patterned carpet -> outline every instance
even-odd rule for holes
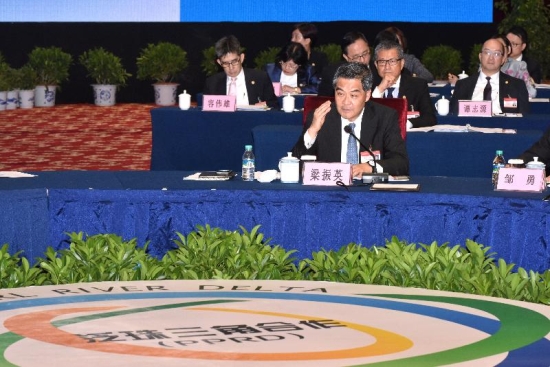
[[[69,104],[46,108],[23,109],[0,111],[0,170],[35,171],[76,170],[149,170],[151,150],[151,120],[150,111],[155,105],[130,103],[132,104],[120,104],[110,107],[100,107],[90,104]]]

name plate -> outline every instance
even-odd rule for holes
[[[347,163],[336,163],[314,162],[304,162],[303,167],[303,185],[332,186],[338,185],[337,182],[341,182],[347,185],[350,185],[352,181],[351,175],[352,173],[351,168],[351,164]]]
[[[228,95],[203,95],[203,111],[212,111],[233,112],[236,110],[236,97]]]
[[[537,192],[541,192],[546,188],[545,175],[545,171],[540,169],[514,168],[500,168],[499,170],[496,190],[511,191]]]
[[[281,96],[281,91],[282,93],[281,87],[281,83],[279,82],[273,82],[272,85],[273,83],[274,92],[277,97]]]
[[[480,101],[462,100],[458,100],[458,106],[459,110],[458,112],[458,116],[483,117],[492,117],[492,101]]]

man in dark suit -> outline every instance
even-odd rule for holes
[[[542,79],[542,69],[540,63],[530,56],[524,54],[528,47],[528,36],[526,30],[519,26],[513,26],[506,35],[506,38],[511,42],[511,54],[508,56],[519,61],[524,61],[527,65],[529,76],[533,79],[535,83],[541,83]]]
[[[304,155],[316,155],[318,161],[331,162],[345,162],[352,163],[352,169],[353,177],[359,177],[364,173],[372,173],[374,165],[372,161],[368,163],[359,163],[359,152],[363,149],[348,133],[344,132],[344,127],[353,123],[353,129],[355,134],[365,146],[370,147],[372,151],[379,151],[381,157],[377,165],[377,172],[385,172],[391,175],[409,175],[409,162],[405,143],[402,138],[399,127],[397,114],[395,110],[370,101],[372,77],[370,70],[365,64],[354,62],[341,65],[336,72],[334,79],[335,98],[333,104],[330,100],[324,103],[308,116],[303,132],[292,150],[294,157],[300,157]]]
[[[550,176],[550,128],[544,132],[543,136],[528,149],[524,152],[518,157],[526,163],[533,161],[534,157],[538,157],[539,161],[545,164],[545,168],[546,176]]]
[[[407,131],[412,127],[423,127],[435,125],[437,122],[434,105],[432,104],[426,80],[421,78],[414,77],[407,73],[403,73],[405,61],[403,48],[398,43],[386,40],[380,42],[375,49],[375,58],[374,63],[381,79],[375,87],[373,84],[372,98],[407,98],[408,111],[414,111],[419,112],[418,116],[413,118],[409,118],[407,124]]]
[[[504,44],[495,38],[491,38],[483,44],[479,57],[481,68],[480,72],[466,78],[458,80],[456,83],[450,106],[452,112],[458,114],[458,100],[471,100],[475,101],[492,100],[492,110],[493,114],[509,113],[516,113],[529,114],[529,102],[527,89],[524,81],[510,76],[500,71],[501,66],[504,62]]]
[[[266,105],[274,108],[278,108],[278,101],[274,91],[272,82],[266,72],[242,67],[245,56],[241,51],[240,43],[235,36],[230,35],[222,38],[216,43],[215,47],[217,62],[225,71],[211,76],[206,80],[203,93],[206,95],[236,95],[236,105]]]

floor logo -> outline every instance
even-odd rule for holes
[[[98,366],[120,365],[195,366],[281,366],[293,363],[302,366],[417,366],[465,363],[485,366],[550,365],[550,307],[501,299],[416,289],[318,282],[252,281],[153,281],[149,282],[109,282],[0,290],[0,317],[3,326],[0,330],[0,366],[57,366],[61,365]]]

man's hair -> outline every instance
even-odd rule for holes
[[[513,26],[508,30],[507,34],[510,33],[514,34],[515,35],[521,39],[523,43],[525,43],[528,47],[528,35],[526,31],[523,27],[519,26]]]
[[[393,32],[387,29],[381,31],[376,35],[374,43],[374,47],[376,48],[376,46],[382,42],[386,41],[390,41],[395,43],[399,43],[399,40],[397,35]]]
[[[385,30],[393,33],[398,37],[397,42],[400,43],[405,53],[407,51],[408,47],[407,39],[406,38],[403,32],[398,28],[394,26],[391,26],[385,29]]]
[[[215,47],[215,51],[217,59],[221,59],[224,56],[229,53],[234,53],[238,55],[242,54],[240,42],[234,35],[229,35],[222,38],[216,42]]]
[[[382,41],[376,46],[375,51],[375,60],[377,60],[378,52],[381,50],[387,50],[396,49],[398,54],[398,59],[403,59],[404,57],[404,53],[403,49],[399,43],[392,41],[391,41],[386,40]]]
[[[316,26],[314,24],[310,23],[300,23],[295,25],[294,26],[293,31],[297,29],[299,30],[303,37],[305,39],[309,38],[311,41],[311,50],[315,46],[317,42],[317,38],[318,30]]]
[[[291,60],[295,63],[301,67],[305,66],[308,62],[307,53],[304,47],[300,43],[294,42],[290,42],[280,50],[275,59],[277,67],[280,67],[280,62],[286,62]]]
[[[506,56],[508,56],[511,51],[512,48],[511,43],[506,36],[507,35],[501,34],[496,34],[498,35],[494,35],[491,39],[495,39],[503,42],[504,43],[504,47],[503,51]]]
[[[345,34],[342,39],[340,44],[342,52],[342,53],[347,55],[348,50],[348,46],[354,43],[358,40],[363,40],[367,45],[368,47],[368,42],[364,34],[360,32],[354,31],[350,31]]]
[[[368,66],[364,64],[356,62],[349,62],[341,65],[337,70],[334,76],[333,81],[333,86],[335,90],[336,88],[338,78],[351,79],[359,79],[364,91],[370,91],[372,84],[372,74]]]

